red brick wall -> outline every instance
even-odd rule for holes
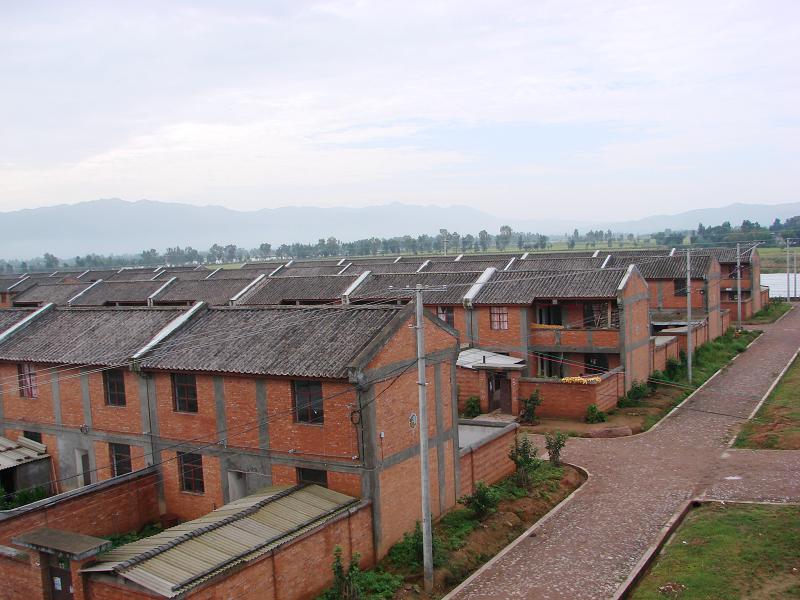
[[[260,557],[238,570],[230,571],[185,596],[193,600],[218,600],[231,598],[237,600],[304,600],[314,598],[331,585],[333,580],[331,568],[335,547],[341,546],[343,561],[348,563],[353,552],[361,554],[361,567],[366,568],[372,565],[372,555],[371,507],[365,506],[348,517],[344,516],[280,548],[275,552]],[[90,593],[87,600],[145,600],[153,596],[135,591],[131,588],[120,586],[90,578],[87,583]]]
[[[542,403],[537,410],[537,415],[542,417],[553,418],[584,419],[589,405],[596,404],[600,410],[607,411],[616,407],[617,400],[625,391],[624,373],[615,373],[604,377],[600,384],[567,384],[559,382],[537,381],[525,378],[520,380],[520,397],[528,397],[535,389],[539,390]]]
[[[139,380],[136,374],[125,369],[124,374],[126,405],[122,407],[106,405],[102,373],[92,373],[88,374],[93,429],[109,432],[132,433],[142,434],[141,419],[141,400],[139,396]],[[81,400],[81,391],[70,388],[70,394],[78,393],[77,400]],[[65,398],[66,392],[62,386],[61,397]]]
[[[459,497],[473,492],[477,483],[481,481],[487,484],[492,484],[513,473],[515,469],[514,463],[509,459],[508,455],[516,434],[516,429],[509,429],[506,433],[488,442],[474,448],[463,449],[460,453],[460,486]]]
[[[657,346],[653,341],[651,347],[653,355],[653,371],[663,371],[666,369],[667,360],[671,358],[678,359],[679,353],[679,346],[677,340],[675,340],[665,345]]]
[[[55,420],[53,404],[52,389],[50,383],[50,371],[44,371],[54,365],[42,364],[36,364],[37,374],[38,398],[20,398],[17,381],[17,363],[0,363],[0,379],[4,381],[3,392],[4,418],[11,420],[19,420],[33,423],[54,424]]]
[[[184,413],[173,411],[173,404],[171,374],[158,372],[154,374],[154,381],[156,392],[157,415],[159,426],[160,435],[168,439],[187,440],[191,439],[200,442],[214,441],[218,439],[217,430],[215,400],[213,381],[211,376],[200,374],[196,375],[198,413]],[[224,427],[220,423],[219,428]]]
[[[220,479],[220,467],[218,458],[207,455],[202,456],[204,487],[204,494],[199,494],[181,491],[178,462],[174,451],[166,451],[161,454],[164,463],[162,467],[164,482],[164,494],[167,508],[167,512],[176,514],[181,520],[191,520],[208,513],[224,504]]]
[[[41,527],[47,527],[101,537],[140,529],[144,524],[157,520],[159,515],[155,473],[146,475],[100,490],[61,500],[53,505],[34,510],[0,521],[0,544],[12,546],[11,539],[24,532]],[[23,550],[29,553],[29,562],[21,562],[6,558],[0,558],[0,590],[3,600],[29,600],[33,598],[43,598],[41,569],[37,552]],[[75,591],[81,587],[79,581]]]

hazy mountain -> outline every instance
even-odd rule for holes
[[[728,220],[735,224],[748,219],[769,225],[776,217],[783,218],[800,214],[800,203],[777,205],[736,204],[721,208],[695,210],[675,215],[661,215],[629,222],[573,221],[555,219],[529,220],[512,220],[465,206],[441,207],[425,207],[397,203],[359,208],[289,207],[251,211],[238,211],[216,206],[199,206],[143,200],[132,202],[115,199],[105,199],[70,205],[62,205],[0,213],[0,258],[29,258],[49,252],[63,258],[89,253],[134,253],[151,247],[161,251],[170,245],[191,246],[204,251],[213,243],[233,243],[243,247],[253,247],[269,241],[274,247],[282,243],[313,242],[322,237],[334,236],[342,240],[401,235],[436,234],[440,228],[471,234],[483,229],[494,233],[505,223],[517,230],[553,234],[599,228],[628,233],[647,233],[668,228],[676,229],[693,228],[700,222],[711,226]]]

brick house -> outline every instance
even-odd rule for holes
[[[375,560],[419,520],[419,490],[407,484],[420,473],[416,429],[410,425],[417,403],[413,306],[268,308],[210,308],[198,303],[191,308],[57,308],[49,305],[34,312],[4,311],[1,323],[16,321],[0,335],[1,435],[14,438],[27,431],[40,438],[53,460],[60,493],[155,463],[161,464],[161,510],[183,519],[195,518],[268,485],[318,484],[370,503]],[[458,439],[454,381],[458,348],[456,332],[427,312],[425,326],[428,367],[433,515],[454,504],[458,487]]]

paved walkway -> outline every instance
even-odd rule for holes
[[[533,534],[496,559],[454,594],[458,600],[497,598],[562,599],[610,599],[671,518],[687,500],[700,496],[729,500],[800,501],[800,452],[732,450],[726,447],[738,424],[746,419],[800,345],[800,309],[795,309],[778,323],[760,327],[766,332],[745,352],[672,415],[648,433],[625,438],[605,439],[572,438],[563,453],[566,461],[583,466],[591,476],[570,501]]]

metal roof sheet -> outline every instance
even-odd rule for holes
[[[16,442],[4,437],[0,436],[0,470],[11,468],[33,461],[48,457],[46,446],[20,436]]]
[[[84,568],[82,572],[113,572],[164,597],[174,597],[239,564],[256,558],[324,523],[358,502],[355,498],[316,485],[302,486],[274,486],[226,505],[199,519],[192,520],[150,537],[116,548],[97,557],[99,562]]]

